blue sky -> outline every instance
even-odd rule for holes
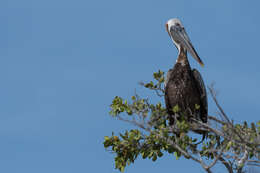
[[[109,106],[114,96],[118,95],[128,99],[133,94],[135,87],[142,96],[152,96],[138,85],[139,81],[151,79],[153,73],[159,69],[166,71],[173,66],[177,56],[177,52],[165,30],[164,24],[170,18],[176,17],[180,18],[186,29],[194,46],[205,64],[205,68],[201,68],[194,60],[190,58],[191,65],[201,72],[207,85],[215,82],[219,100],[230,117],[239,122],[244,120],[253,121],[259,120],[260,75],[259,66],[259,42],[260,38],[259,1],[227,0],[210,1],[168,0],[163,1],[143,0],[109,0],[46,0],[42,1],[30,0],[2,0],[0,4],[0,104],[0,172],[11,173],[43,173],[100,172],[104,173],[117,172],[114,168],[113,155],[105,151],[102,144],[103,136],[110,135],[112,131],[118,132],[131,127],[123,122],[115,120],[108,116]],[[153,173],[165,171],[184,172],[202,172],[201,167],[192,161],[182,160],[176,161],[174,157],[168,155],[155,162],[138,159],[134,164],[126,169],[126,173],[139,172],[148,172]],[[217,111],[211,101],[209,107],[211,114]],[[218,167],[215,171],[221,172],[222,168]]]

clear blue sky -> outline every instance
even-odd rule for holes
[[[114,96],[118,95],[128,98],[133,94],[135,88],[144,95],[148,94],[137,85],[138,81],[151,79],[152,73],[160,69],[165,71],[172,67],[178,52],[165,31],[164,23],[170,18],[177,17],[181,19],[195,47],[205,64],[205,68],[201,68],[192,58],[190,64],[201,72],[207,84],[215,82],[219,93],[219,100],[228,114],[238,122],[244,120],[254,121],[259,120],[260,76],[259,66],[260,60],[259,52],[260,28],[259,11],[260,1],[226,0],[209,1],[171,0],[162,1],[146,0],[44,0],[0,0],[0,7],[0,140],[0,172],[9,173],[82,173],[91,172],[104,173],[119,172],[114,170],[113,155],[105,151],[102,144],[104,135],[111,135],[112,131],[118,132],[130,127],[128,124],[113,119],[108,115],[109,105]],[[134,164],[126,169],[126,173],[147,172],[151,173],[166,172],[202,172],[200,166],[193,162],[184,160],[176,161],[174,157],[168,155],[155,162],[138,159]],[[210,112],[215,114],[216,108],[210,103]],[[217,172],[222,172],[220,167]]]

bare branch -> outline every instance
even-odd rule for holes
[[[228,117],[225,113],[224,111],[218,102],[216,96],[216,94],[213,88],[213,85],[210,86],[212,87],[208,87],[208,88],[213,99],[213,100],[218,108],[225,119],[229,124],[232,124]]]
[[[256,163],[260,164],[260,161],[258,160],[249,160],[246,162],[252,163]]]
[[[223,124],[221,125],[226,125],[227,123],[216,118],[216,117],[208,115],[208,119],[215,121],[218,123]]]
[[[226,114],[218,102],[217,97],[216,99],[216,94],[213,88],[213,85],[210,86],[212,87],[208,87],[208,88],[213,99],[213,100],[218,108],[220,110],[221,114],[228,123],[232,128],[231,128],[234,133],[239,137],[241,141],[245,142],[245,141],[239,133],[238,131],[237,133],[237,131],[233,125],[233,123],[231,122]]]
[[[202,123],[202,122],[197,120],[193,118],[191,119],[203,127],[205,127],[205,128],[210,130],[212,132],[219,136],[225,137],[225,136],[222,132],[218,130],[213,128],[207,124],[206,123]]]
[[[249,163],[246,165],[253,166],[260,167],[260,165],[259,164]]]
[[[163,88],[162,90],[161,84],[156,84],[156,86],[155,84],[156,88],[148,88],[155,91],[157,95],[157,96],[162,97],[163,97],[165,92]],[[142,82],[139,82],[140,85],[145,87],[145,83],[141,81]]]
[[[221,156],[220,155],[219,159],[222,163],[227,169],[229,173],[233,173],[233,169],[231,165]]]
[[[206,168],[209,169],[214,166],[222,155],[224,150],[226,146],[227,145],[223,145],[221,149],[220,149],[218,154],[216,154],[218,155],[214,154],[215,156],[215,160],[214,158],[213,162]]]
[[[133,119],[134,120],[131,120],[125,119],[119,116],[116,117],[119,119],[119,120],[127,122],[135,125],[147,131],[148,129],[150,132],[150,129],[146,127],[145,126],[144,124],[140,123]]]
[[[243,167],[245,163],[248,158],[249,153],[248,150],[245,150],[243,157],[240,159],[239,159],[237,163],[238,167]]]

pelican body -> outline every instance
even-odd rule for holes
[[[169,117],[169,124],[172,125],[174,124],[176,118],[179,119],[173,109],[177,104],[180,109],[182,115],[184,115],[186,120],[190,120],[190,118],[194,118],[205,123],[207,123],[208,108],[207,97],[205,86],[202,78],[199,72],[195,69],[191,69],[187,56],[188,51],[197,62],[202,66],[204,65],[202,61],[195,50],[181,22],[177,19],[171,19],[167,22],[166,27],[167,31],[179,52],[178,57],[175,64],[173,68],[168,71],[165,82],[165,101],[167,110]],[[205,137],[205,133],[203,133],[203,140]]]

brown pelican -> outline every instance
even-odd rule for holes
[[[167,111],[168,112],[170,125],[173,125],[176,118],[179,119],[178,115],[172,110],[177,104],[184,117],[187,121],[193,118],[207,124],[208,107],[206,90],[201,76],[199,72],[195,69],[191,69],[189,62],[187,58],[187,51],[191,54],[194,59],[202,66],[204,65],[202,61],[195,50],[180,20],[176,19],[170,19],[166,24],[166,29],[172,40],[177,48],[179,52],[178,57],[175,64],[173,68],[168,71],[165,82],[165,100]],[[201,132],[203,135],[203,140],[206,134],[205,132]]]

